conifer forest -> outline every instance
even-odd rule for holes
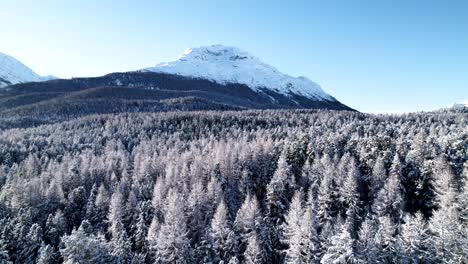
[[[343,263],[468,263],[468,110],[464,108],[396,115],[378,115],[347,111],[312,110],[183,111],[154,113],[146,112],[90,115],[62,122],[29,127],[0,130],[0,263],[51,264],[113,263],[117,264],[164,263],[279,263],[297,264],[308,263],[334,264]]]

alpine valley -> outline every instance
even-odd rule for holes
[[[413,264],[468,263],[468,108],[465,101],[437,111],[389,115],[360,113],[341,103],[305,77],[291,78],[239,48],[216,45],[189,49],[176,60],[129,72],[110,73],[102,77],[46,80],[10,56],[0,58],[0,75],[3,84],[0,90],[0,264],[189,264],[193,263],[216,264]]]
[[[319,85],[304,77],[294,78],[281,72],[241,49],[219,45],[189,49],[175,61],[159,64],[154,67],[128,72],[111,73],[104,76],[89,78],[55,79],[51,77],[41,77],[12,57],[4,55],[0,58],[0,80],[3,88],[0,93],[0,128],[27,127],[34,125],[57,122],[92,114],[131,112],[157,112],[161,111],[275,109],[326,109],[355,111],[323,91]]]

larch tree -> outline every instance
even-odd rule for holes
[[[308,247],[307,233],[304,233],[303,224],[304,211],[302,203],[303,197],[301,191],[297,191],[293,197],[287,214],[285,220],[285,222],[282,227],[283,234],[282,235],[282,242],[287,245],[287,249],[285,251],[285,263],[291,264],[294,263],[300,264],[303,263],[307,263],[307,251]]]
[[[246,249],[243,255],[244,255],[244,262],[242,263],[251,264],[259,264],[264,263],[263,261],[263,257],[262,253],[261,246],[257,238],[257,234],[254,230],[253,232],[248,239]]]
[[[356,242],[356,252],[357,262],[361,264],[372,263],[377,263],[380,261],[379,256],[379,249],[375,237],[377,229],[377,224],[374,218],[370,216],[363,221],[359,230],[358,234],[358,238]]]
[[[229,261],[227,253],[228,251],[228,241],[229,235],[232,231],[231,226],[228,219],[228,212],[227,207],[223,199],[219,203],[213,218],[211,222],[210,235],[212,243],[212,250],[214,251],[215,259],[215,263],[223,262],[226,263]]]
[[[99,235],[97,236],[91,234],[87,234],[81,227],[76,230],[73,230],[71,234],[63,237],[62,241],[63,245],[60,249],[60,251],[64,264],[85,264],[89,263],[100,264],[105,264],[113,262],[110,246],[103,236]]]
[[[403,213],[404,202],[403,197],[403,190],[401,184],[401,163],[398,155],[395,155],[389,175],[388,179],[381,190],[378,192],[377,198],[372,206],[373,212],[379,217],[384,215],[388,216],[392,219],[395,224],[397,224],[396,228],[399,228],[399,224],[401,220]]]
[[[149,257],[154,261],[152,262],[156,262],[158,255],[158,245],[159,237],[161,226],[161,224],[157,216],[154,216],[148,229],[146,239],[148,246],[148,253]]]
[[[180,194],[175,189],[170,189],[167,196],[164,208],[164,223],[162,223],[159,233],[159,239],[157,245],[157,260],[163,263],[190,263],[191,261],[190,242],[187,236],[188,232],[186,224],[186,219],[184,211],[185,206]]]
[[[322,264],[334,263],[339,264],[357,263],[357,259],[355,249],[355,239],[353,238],[351,233],[354,227],[354,218],[348,217],[345,222],[345,223],[340,225],[336,230],[335,234],[330,238],[330,243],[326,251],[321,260]],[[349,212],[346,214],[350,215],[353,213]],[[348,209],[350,211],[353,209]]]
[[[402,250],[400,253],[401,256],[400,259],[401,263],[416,264],[430,263],[436,260],[431,259],[430,249],[429,232],[427,224],[423,217],[422,213],[418,213],[414,216],[407,215],[404,220],[399,238],[400,247]]]
[[[43,243],[40,248],[37,260],[37,264],[57,264],[59,263],[58,259],[58,255],[54,248],[51,246]]]

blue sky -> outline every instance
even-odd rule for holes
[[[134,1],[102,0],[98,1],[6,0],[0,2],[0,51],[12,55],[40,74],[52,74],[60,77],[95,76],[115,71],[133,70],[174,59],[188,47],[221,44],[242,48],[282,71],[294,76],[304,75],[319,83],[323,89],[344,103],[363,112],[402,112],[428,110],[445,107],[454,102],[468,99],[468,1],[444,0],[427,1],[373,0],[282,1],[268,0],[235,1],[209,0]]]

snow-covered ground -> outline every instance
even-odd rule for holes
[[[229,83],[238,83],[246,85],[255,91],[259,91],[259,88],[266,88],[285,95],[292,93],[320,100],[334,100],[331,96],[324,92],[319,85],[305,77],[298,77],[296,78],[280,72],[275,68],[265,63],[247,52],[235,47],[229,47],[221,45],[213,45],[211,46],[201,47],[188,49],[174,61],[158,64],[154,67],[143,69],[147,71],[159,72],[186,76],[196,78],[208,79],[222,84]]]

